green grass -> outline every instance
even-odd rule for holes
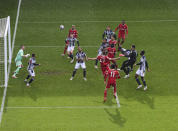
[[[142,131],[149,130],[178,130],[178,111],[177,113],[178,105],[178,80],[177,60],[178,40],[178,21],[166,22],[161,21],[149,22],[135,22],[133,21],[152,20],[178,20],[178,1],[174,0],[127,0],[123,1],[119,0],[113,0],[109,1],[105,0],[52,0],[48,1],[40,0],[22,0],[21,9],[13,59],[18,51],[19,46],[23,44],[27,46],[25,53],[35,53],[37,56],[37,61],[42,65],[36,68],[36,78],[31,88],[26,88],[25,84],[23,81],[27,74],[26,68],[28,59],[23,60],[24,66],[16,80],[10,78],[4,113],[0,130],[5,131],[58,131],[99,131],[138,130]],[[131,43],[135,43],[138,52],[142,49],[146,50],[146,55],[151,71],[145,75],[148,86],[148,90],[145,92],[141,90],[138,91],[135,89],[137,85],[134,78],[135,69],[128,80],[120,79],[118,83],[119,87],[118,92],[121,105],[121,108],[117,109],[111,107],[116,105],[116,101],[113,99],[111,90],[109,91],[108,100],[105,104],[102,104],[104,87],[103,78],[100,70],[94,69],[94,61],[87,62],[87,75],[88,81],[84,82],[82,78],[82,70],[78,71],[74,80],[69,81],[75,64],[70,64],[68,59],[59,55],[64,51],[61,47],[40,48],[34,46],[63,46],[68,30],[72,24],[75,24],[79,33],[79,39],[81,46],[99,46],[101,41],[101,36],[106,26],[110,25],[113,29],[120,23],[116,22],[79,22],[82,21],[119,21],[123,19],[126,19],[129,29],[129,35],[123,47],[130,48]],[[1,0],[0,9],[0,16],[4,17],[10,14],[11,18],[12,32],[14,27],[18,2],[11,0]],[[11,107],[63,107],[61,106],[82,107],[86,107],[107,106],[111,108],[59,108],[45,109],[34,108],[24,109],[16,109]],[[83,48],[89,57],[96,57],[98,48],[88,47],[90,48]],[[65,28],[62,32],[58,30],[60,24],[64,24]],[[124,58],[117,62],[120,67]],[[15,68],[15,63],[12,63],[12,73]],[[2,96],[3,89],[0,89],[0,100]],[[120,75],[124,76],[123,71]]]

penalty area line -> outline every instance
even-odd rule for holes
[[[28,46],[28,45],[25,47],[32,48],[64,48],[66,46],[54,46],[56,45],[52,46]],[[89,48],[100,47],[98,46],[91,46],[87,45],[89,46],[82,46],[80,47],[85,47]],[[19,46],[15,46],[15,48],[19,48]]]
[[[100,20],[102,21],[92,20],[91,21],[89,20],[84,21],[86,20],[82,21],[21,21],[18,23],[31,24],[45,24],[52,23],[50,24],[65,23],[115,23],[122,22],[118,20],[119,21],[115,20],[117,21],[112,20],[114,21],[104,21]],[[137,20],[133,21],[135,20],[131,20],[125,21],[128,23],[147,23],[162,22],[178,22],[178,21],[177,19],[173,19],[167,20],[161,19],[163,20]]]
[[[39,107],[33,106],[15,106],[11,107],[4,107],[7,109],[97,109],[112,108],[119,108],[116,106],[43,106]]]

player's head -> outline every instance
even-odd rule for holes
[[[110,47],[113,48],[114,48],[114,44],[111,44]]]
[[[109,30],[111,29],[110,26],[107,26],[106,29]]]
[[[122,20],[122,24],[124,25],[125,24],[125,20]]]
[[[25,48],[25,46],[23,45],[21,45],[21,49],[24,50]]]
[[[115,35],[112,35],[111,38],[113,40],[115,40]]]
[[[107,41],[107,39],[103,39],[103,43],[106,43]]]
[[[116,69],[116,65],[114,64],[112,64],[111,67],[111,69]]]
[[[32,54],[32,57],[35,57],[35,54]]]
[[[145,52],[143,49],[140,53],[141,57],[142,56],[146,53]]]
[[[78,52],[81,52],[82,51],[81,47],[78,47]]]
[[[72,25],[72,30],[76,29],[75,28],[75,25]]]
[[[70,34],[70,37],[73,38],[73,34]]]
[[[121,51],[122,49],[122,47],[120,45],[118,48],[118,51]]]
[[[108,53],[106,49],[103,49],[102,52],[103,55],[107,55],[107,53]]]
[[[135,48],[136,48],[134,44],[132,44],[131,49],[131,50],[135,50]]]

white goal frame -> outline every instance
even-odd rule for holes
[[[5,40],[4,41],[4,45],[2,45],[2,47],[4,46],[4,60],[0,62],[4,63],[4,81],[3,85],[0,85],[2,87],[7,87],[8,85],[8,65],[11,64],[12,56],[11,40],[11,36],[10,23],[10,16],[8,16],[8,17],[0,19],[0,21],[1,21],[5,22],[6,20],[6,24],[4,30],[4,32],[3,30],[1,36],[0,34],[1,39]]]

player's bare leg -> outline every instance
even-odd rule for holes
[[[63,54],[60,55],[64,56],[65,55],[68,47],[68,45],[65,45]]]
[[[138,85],[139,86],[135,89],[140,89],[142,86],[139,79],[137,73],[135,76],[136,81]]]

